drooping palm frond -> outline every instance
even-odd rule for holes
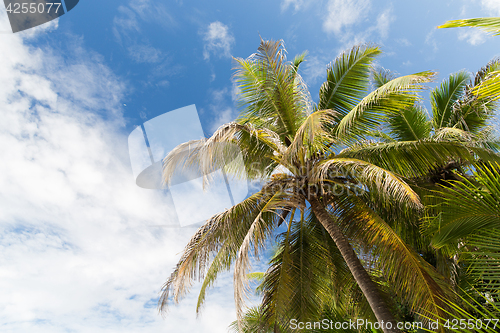
[[[416,178],[425,177],[434,167],[446,164],[450,161],[467,161],[471,163],[479,159],[486,161],[499,161],[500,157],[492,151],[485,149],[454,142],[420,141],[411,141],[407,142],[371,143],[362,143],[345,149],[336,156],[338,158],[353,158],[363,160],[408,178]]]
[[[444,127],[437,130],[432,137],[434,141],[442,142],[444,141],[461,143],[466,146],[477,147],[486,149],[492,151],[498,151],[499,147],[499,142],[498,138],[494,138],[492,134],[493,130],[490,126],[484,126],[479,134],[475,134],[470,132],[459,128],[453,127]]]
[[[217,170],[222,169],[236,177],[242,176],[251,178],[268,176],[277,164],[277,157],[285,152],[285,148],[282,144],[278,135],[272,131],[265,128],[256,128],[249,124],[240,124],[233,122],[221,126],[209,139],[194,140],[178,145],[166,156],[163,162],[163,181],[168,185],[173,177],[179,172],[187,169],[197,174],[206,176]],[[231,163],[238,159],[242,159],[241,163]]]
[[[358,137],[362,137],[373,130],[381,119],[383,119],[383,115],[412,106],[417,97],[416,93],[423,88],[422,83],[430,82],[436,73],[429,71],[404,76],[393,79],[370,93],[365,97],[341,119],[335,131],[338,137],[351,136]]]
[[[461,260],[468,264],[467,273],[473,280],[473,282],[479,292],[487,293],[495,298],[497,302],[500,302],[500,229],[480,231],[479,229],[476,234],[465,239],[465,250],[461,254]]]
[[[475,182],[463,177],[460,181],[449,181],[450,187],[443,188],[438,194],[443,200],[439,207],[441,212],[429,227],[428,232],[434,235],[432,239],[432,245],[439,248],[451,242],[455,242],[459,239],[473,234],[479,230],[484,229],[500,228],[500,165],[497,163],[488,163],[477,166],[474,174]]]
[[[500,17],[486,17],[484,18],[463,19],[457,20],[451,20],[446,22],[442,25],[441,25],[436,28],[446,28],[467,27],[475,27],[483,30],[487,32],[496,35],[494,36],[500,35]]]
[[[279,246],[276,254],[271,260],[270,266],[264,277],[262,284],[262,312],[269,326],[278,321],[280,326],[285,326],[293,319],[300,321],[308,321],[319,320],[322,310],[326,307],[334,306],[339,309],[347,307],[353,300],[351,295],[355,285],[348,269],[333,241],[318,221],[309,213],[307,219],[302,212],[300,220],[290,220],[287,231],[279,235],[278,242]],[[289,327],[282,332],[293,332]]]
[[[351,158],[342,158],[337,156],[323,161],[318,165],[317,172],[313,175],[312,179],[319,183],[331,181],[340,180],[348,183],[346,184],[359,185],[366,187],[368,191],[375,191],[385,201],[394,201],[402,205],[407,205],[411,207],[422,207],[419,198],[410,186],[399,176],[387,170],[365,161]],[[334,182],[339,185],[339,181]]]
[[[244,302],[248,295],[248,274],[250,267],[250,253],[253,248],[254,256],[258,256],[259,251],[265,244],[265,242],[271,234],[278,222],[282,222],[283,218],[283,211],[288,212],[292,210],[297,209],[300,203],[286,192],[282,191],[275,191],[274,195],[272,196],[256,217],[246,234],[239,247],[234,267],[234,293],[236,309],[238,318],[242,318],[243,312]],[[270,217],[266,213],[275,215]]]
[[[391,283],[391,287],[402,297],[410,302],[412,309],[420,309],[437,316],[443,313],[440,309],[443,305],[440,299],[450,294],[450,289],[445,279],[398,235],[388,224],[359,197],[355,196],[347,196],[342,201],[336,200],[336,206],[331,213],[339,217],[339,221],[348,236],[364,244],[366,249],[373,251],[373,255],[377,258],[376,265],[383,273],[385,278]]]
[[[166,311],[170,296],[173,296],[173,300],[177,302],[182,298],[196,279],[206,279],[206,288],[212,284],[219,272],[227,270],[237,257],[238,252],[249,230],[259,215],[269,215],[264,217],[271,223],[277,223],[277,219],[274,213],[262,211],[274,195],[273,191],[269,189],[263,189],[236,205],[222,213],[215,215],[202,226],[198,230],[186,246],[174,271],[163,287],[161,296],[159,300],[159,311]],[[210,266],[211,256],[222,251],[220,256],[211,263],[215,266]],[[203,302],[203,296],[199,305]]]

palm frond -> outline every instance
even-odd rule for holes
[[[341,200],[337,200],[335,208],[332,213],[339,216],[339,220],[346,233],[351,239],[355,238],[364,244],[366,248],[371,250],[377,259],[376,264],[382,271],[386,279],[391,283],[391,287],[402,297],[410,301],[411,309],[423,309],[427,312],[437,316],[442,313],[440,307],[444,304],[439,300],[449,294],[450,290],[444,278],[417,253],[404,242],[396,232],[374,211],[358,196],[348,196]]]
[[[490,77],[490,73],[500,70],[500,62],[497,60],[492,60],[485,66],[478,71],[475,76],[473,82],[467,84],[463,96],[453,105],[453,114],[451,122],[454,126],[475,134],[480,134],[482,130],[488,125],[488,121],[494,116],[498,104],[495,100],[495,96],[491,96],[483,93],[479,94],[475,93],[479,86],[483,85],[486,79]]]
[[[372,83],[375,88],[376,89],[381,87],[393,79],[396,78],[396,74],[393,72],[389,70],[382,67],[378,67],[372,70]]]
[[[431,91],[430,95],[433,115],[433,124],[435,129],[438,129],[442,127],[453,127],[452,119],[453,115],[453,106],[460,98],[464,92],[468,81],[470,80],[469,74],[464,71],[462,71],[452,74],[437,87]]]
[[[422,141],[376,143],[360,144],[343,150],[335,157],[342,158],[351,158],[363,160],[400,175],[404,175],[407,178],[417,178],[426,177],[435,167],[447,164],[450,161],[466,161],[471,163],[479,159],[486,161],[499,161],[499,156],[490,150],[474,147],[474,144],[468,145],[462,143],[450,142]]]
[[[496,304],[492,304],[491,300],[486,295],[479,294],[479,297],[474,297],[473,293],[466,293],[462,295],[457,295],[451,299],[443,299],[443,302],[449,310],[443,308],[444,314],[439,318],[439,329],[446,328],[446,332],[467,333],[497,333],[500,327],[500,322],[498,319],[500,315],[500,307]],[[431,328],[423,327],[424,331],[429,332],[435,332],[435,328]],[[425,312],[421,315],[425,317]]]
[[[172,295],[176,303],[183,297],[195,280],[206,278],[205,289],[212,284],[219,272],[229,268],[231,263],[236,260],[236,256],[243,241],[256,217],[261,214],[262,210],[273,196],[272,188],[265,188],[227,210],[210,218],[205,224],[198,229],[186,246],[174,271],[162,288],[162,292],[159,301],[159,311],[166,311],[169,299]],[[211,256],[223,248],[222,254],[213,262],[214,266],[209,268]],[[204,296],[202,296],[199,306],[203,303]],[[210,274],[206,275],[207,268]],[[271,220],[275,217],[268,216]]]
[[[391,137],[398,141],[415,141],[424,139],[429,137],[432,128],[432,124],[428,119],[427,113],[424,107],[417,105],[412,106],[397,110],[388,115],[388,129]]]
[[[303,83],[293,63],[286,62],[286,51],[282,41],[261,41],[258,52],[245,60],[240,58],[235,59],[237,66],[234,76],[240,92],[239,102],[243,110],[237,121],[241,123],[251,122],[257,118],[266,127],[279,134],[283,141],[290,139],[294,136],[303,119],[308,113],[311,102]]]
[[[247,274],[250,268],[250,250],[254,248],[254,255],[257,256],[259,248],[263,247],[268,237],[269,237],[279,221],[282,217],[280,211],[284,210],[289,211],[297,208],[298,204],[290,195],[284,192],[279,191],[274,194],[262,208],[260,212],[255,218],[240,245],[234,267],[234,295],[238,319],[242,319],[244,302],[248,295],[248,278]]]
[[[320,88],[319,96],[318,109],[331,109],[337,111],[341,117],[346,115],[351,110],[360,102],[368,91],[371,66],[374,60],[381,52],[377,46],[365,45],[363,46],[354,46],[350,51],[346,51],[339,55],[327,68],[327,78]]]
[[[292,142],[283,156],[282,164],[284,162],[293,166],[293,162],[297,166],[297,163],[304,164],[305,160],[312,158],[314,154],[318,154],[327,150],[330,145],[335,141],[331,134],[331,128],[334,126],[338,113],[332,110],[318,110],[307,117],[297,132]]]
[[[461,253],[462,261],[468,264],[467,273],[473,280],[477,290],[480,292],[489,294],[498,300],[500,296],[500,229],[492,229],[484,231],[480,230],[475,234],[466,238],[464,247],[466,250]]]
[[[434,234],[431,244],[438,248],[464,237],[471,235],[480,230],[500,228],[500,165],[497,163],[489,163],[477,166],[475,173],[475,182],[462,177],[461,181],[450,181],[451,187],[444,188],[436,194],[440,196],[443,200],[439,207],[441,212],[435,219],[428,231],[429,233]]]
[[[273,327],[266,326],[263,317],[260,307],[256,306],[251,308],[246,311],[241,321],[240,322],[237,320],[231,323],[229,327],[229,332],[234,333],[272,333],[276,332]],[[279,328],[279,332],[283,332],[283,328]]]
[[[436,73],[427,71],[396,78],[383,85],[372,92],[365,97],[351,110],[341,119],[336,129],[336,135],[340,137],[353,135],[356,137],[361,137],[372,130],[382,118],[382,115],[390,113],[403,108],[411,107],[417,97],[416,92],[424,88],[421,83],[430,82]]]
[[[370,191],[377,191],[385,200],[389,201],[393,200],[403,205],[420,208],[421,204],[418,196],[408,184],[397,175],[387,170],[365,161],[351,158],[342,158],[338,156],[330,159],[327,159],[319,164],[316,172],[313,176],[313,180],[320,183],[333,179],[339,176],[353,184],[358,184],[365,187]]]
[[[166,156],[163,162],[163,181],[168,185],[176,174],[186,169],[200,176],[207,176],[216,170],[223,169],[234,177],[254,178],[260,175],[269,174],[278,156],[284,152],[285,148],[282,144],[278,135],[270,130],[264,128],[258,129],[249,124],[240,124],[233,122],[221,126],[209,139],[194,140],[178,145]],[[242,159],[242,163],[231,163],[238,159]]]
[[[465,19],[455,20],[451,20],[446,22],[442,25],[441,25],[436,28],[446,28],[467,27],[475,27],[480,29],[486,32],[494,34],[495,36],[500,35],[500,17],[484,17],[482,18]]]
[[[472,91],[473,94],[479,97],[488,98],[493,101],[497,101],[500,97],[500,70],[496,70],[491,72],[484,80],[482,83],[474,87]]]
[[[309,210],[307,218],[302,212],[300,220],[291,220],[287,231],[279,235],[278,240],[279,244],[278,251],[272,259],[262,284],[262,311],[269,325],[276,322],[281,326],[286,326],[292,318],[301,321],[312,321],[321,319],[322,310],[329,306],[344,310],[354,301],[353,292],[356,288],[351,274],[334,243],[320,223],[315,218]],[[289,328],[282,332],[292,332]]]

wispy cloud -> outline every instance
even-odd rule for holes
[[[206,29],[203,33],[204,47],[204,59],[208,60],[211,54],[217,55],[221,57],[231,57],[231,48],[235,41],[234,37],[230,32],[228,26],[218,21],[210,23]]]
[[[323,30],[328,33],[340,34],[343,28],[359,23],[366,15],[367,11],[371,5],[371,0],[329,0],[326,9],[326,16],[323,23]]]
[[[281,8],[283,12],[284,11],[290,7],[293,7],[295,11],[297,11],[301,9],[305,3],[307,1],[303,0],[283,0],[281,4]]]
[[[377,18],[376,25],[376,29],[382,39],[386,39],[388,37],[390,25],[394,20],[394,18],[392,14],[392,8],[388,8],[382,12]]]
[[[399,44],[407,47],[412,45],[412,44],[408,39],[404,38],[399,38],[401,39],[396,39],[396,42],[399,43]]]
[[[163,57],[162,56],[162,52],[158,49],[148,45],[134,45],[129,47],[128,46],[128,51],[131,57],[136,61],[142,63],[157,63],[161,61]]]
[[[491,14],[492,16],[496,15],[500,15],[500,2],[497,0],[481,0],[481,4],[483,8],[487,9]]]
[[[126,5],[122,5],[118,7],[118,12],[113,21],[113,32],[116,38],[121,42],[123,38],[130,38],[134,39],[134,34],[140,31],[141,25],[145,22],[157,24],[166,28],[170,28],[176,26],[177,22],[164,5],[150,0],[139,0],[135,1],[131,1]]]
[[[479,45],[484,43],[488,37],[489,36],[485,33],[477,29],[469,29],[465,30],[461,29],[463,30],[458,31],[458,39],[461,40],[465,40],[470,44],[476,46],[474,45]]]
[[[310,85],[314,84],[321,78],[326,78],[326,71],[327,65],[329,61],[325,57],[319,56],[311,56],[306,58],[308,59],[303,66],[304,74],[304,80]]]

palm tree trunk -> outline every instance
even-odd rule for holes
[[[400,332],[396,326],[397,322],[381,296],[376,284],[372,280],[358,258],[348,240],[344,235],[339,227],[326,210],[323,204],[315,198],[310,198],[311,207],[315,215],[323,226],[328,232],[334,241],[342,256],[346,262],[353,276],[366,298],[379,323],[383,326],[383,333],[393,333]],[[392,323],[389,325],[386,323]],[[387,326],[393,327],[388,328]]]

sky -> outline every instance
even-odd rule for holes
[[[158,314],[156,304],[161,287],[172,271],[184,246],[196,228],[180,227],[169,191],[145,189],[137,186],[129,151],[129,135],[141,125],[172,110],[195,105],[199,115],[200,130],[206,135],[237,116],[232,57],[246,58],[257,50],[260,39],[283,39],[290,58],[307,50],[308,56],[300,71],[315,101],[324,78],[326,66],[342,52],[359,43],[377,43],[384,52],[377,60],[377,64],[402,75],[429,70],[440,72],[434,85],[450,74],[463,69],[474,72],[500,54],[500,37],[491,37],[472,29],[435,29],[449,19],[500,15],[500,2],[495,0],[441,1],[307,0],[240,1],[81,0],[75,8],[58,19],[24,32],[8,33],[8,20],[4,9],[0,13],[0,171],[0,332],[75,332],[215,332],[224,332],[235,317],[231,273],[224,274],[209,294],[202,314],[197,318],[194,310],[199,284],[194,285],[190,294],[163,317]]]

